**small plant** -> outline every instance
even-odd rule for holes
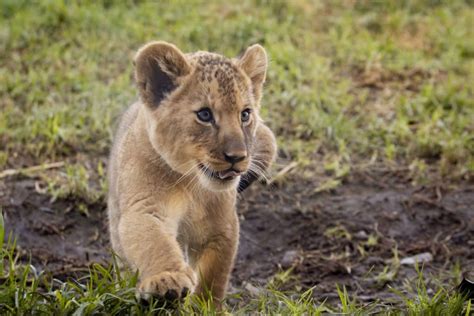
[[[423,271],[418,265],[415,265],[417,276],[416,284],[413,292],[403,293],[399,289],[391,288],[393,292],[397,294],[402,299],[404,308],[399,310],[406,311],[408,315],[470,315],[471,311],[471,300],[466,301],[464,297],[455,290],[455,288],[449,289],[442,287],[432,290],[434,294],[429,294],[424,276]]]

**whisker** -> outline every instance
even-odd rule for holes
[[[198,164],[194,164],[185,172],[172,184],[167,188],[171,188],[176,186],[179,184],[197,169],[199,166]],[[188,162],[181,165],[181,167],[194,162],[190,161]]]
[[[254,175],[259,176],[258,178],[262,177],[265,181],[269,181],[265,169],[260,166],[259,163],[262,163],[256,160],[254,160],[250,162],[250,164],[249,171],[253,171],[254,173]]]
[[[192,195],[193,191],[192,189],[195,184],[196,180],[198,180],[199,174],[196,172],[189,182],[187,184],[185,187],[185,188],[188,192],[189,190]],[[204,170],[205,170],[206,166],[204,166]]]

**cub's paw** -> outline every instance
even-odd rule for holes
[[[147,301],[153,296],[159,298],[163,298],[169,301],[172,301],[186,297],[189,294],[193,293],[196,286],[197,280],[196,276],[193,270],[189,267],[184,270],[170,272],[166,271],[149,277],[143,278],[139,283],[137,287],[137,297]]]

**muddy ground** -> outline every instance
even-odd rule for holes
[[[279,271],[292,268],[292,278],[285,284],[285,288],[298,290],[315,286],[313,295],[319,300],[336,299],[335,284],[345,285],[349,291],[363,301],[395,299],[390,286],[400,288],[406,279],[415,280],[416,272],[413,265],[398,265],[394,253],[401,259],[424,253],[428,260],[423,266],[429,284],[430,275],[446,276],[445,281],[455,283],[452,271],[455,263],[459,263],[462,271],[474,268],[474,185],[466,183],[428,187],[410,185],[409,181],[395,172],[377,171],[351,174],[340,187],[331,192],[314,193],[314,182],[291,176],[282,184],[270,186],[255,184],[241,196],[238,208],[241,220],[241,236],[239,252],[232,278],[232,289],[256,289],[248,284],[264,285]],[[7,231],[17,235],[18,247],[24,261],[31,255],[32,263],[38,268],[44,268],[60,279],[86,270],[92,262],[106,262],[109,257],[109,247],[104,203],[89,206],[89,217],[78,211],[74,200],[59,200],[52,203],[50,196],[38,193],[35,187],[35,179],[19,175],[0,180],[0,206],[3,210]]]

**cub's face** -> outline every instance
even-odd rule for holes
[[[267,65],[267,58],[264,49],[258,45],[250,46],[241,58],[228,59],[220,55],[204,52],[183,55],[174,45],[162,42],[153,42],[140,49],[135,59],[137,81],[141,99],[147,112],[147,130],[151,144],[173,170],[190,179],[193,185],[200,185],[215,191],[233,189],[237,186],[241,175],[251,169],[255,170],[260,167],[253,160],[253,146],[256,129],[259,123],[259,103]]]

